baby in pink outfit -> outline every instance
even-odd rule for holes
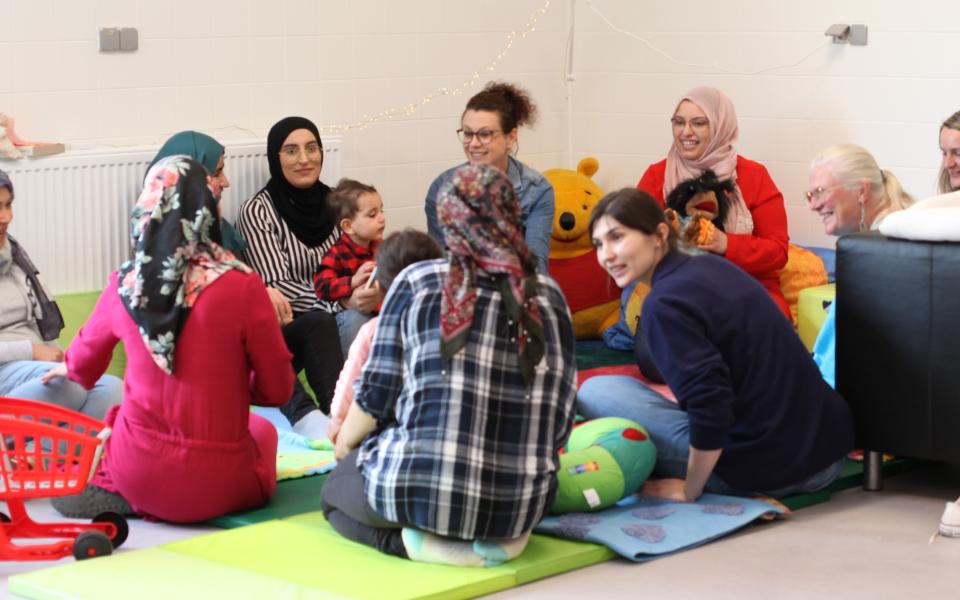
[[[385,295],[395,277],[407,266],[421,261],[442,258],[442,252],[435,240],[425,233],[412,229],[407,229],[390,235],[380,244],[376,256],[375,285],[379,286]],[[366,362],[376,329],[378,319],[375,317],[362,325],[352,343],[337,382],[331,405],[331,419],[328,432],[330,440],[335,443],[341,427],[353,400],[355,382],[359,379],[362,368]]]

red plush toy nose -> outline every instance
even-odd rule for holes
[[[634,441],[644,441],[648,438],[643,432],[637,429],[632,428],[628,428],[623,430],[622,435],[625,438]]]

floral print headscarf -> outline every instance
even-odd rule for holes
[[[120,267],[118,278],[118,290],[121,301],[138,326],[148,351],[157,365],[168,374],[173,374],[175,346],[191,309],[201,292],[221,275],[234,268],[248,274],[251,269],[222,247],[217,203],[207,185],[207,172],[201,164],[186,156],[171,156],[160,160],[148,171],[142,192],[131,213],[131,235],[135,256]]]
[[[532,300],[537,293],[536,261],[525,242],[521,224],[521,209],[510,180],[498,169],[485,165],[465,165],[457,170],[440,191],[437,211],[448,253],[449,269],[445,279],[441,303],[441,353],[444,358],[451,358],[465,346],[471,329],[477,296],[475,285],[478,270],[498,277],[501,295],[507,314],[519,327],[516,338],[524,380],[530,382],[535,367],[544,355],[544,336],[542,318],[538,305]]]

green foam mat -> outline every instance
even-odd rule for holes
[[[607,347],[601,340],[581,340],[576,342],[576,361],[578,370],[582,371],[593,368],[607,366],[614,366],[634,363],[635,359],[632,352],[616,350]]]
[[[325,522],[321,513],[310,513],[283,520],[274,520],[167,544],[158,548],[133,551],[14,576],[9,579],[9,590],[31,598],[105,598],[168,598],[189,593],[190,597],[243,598],[354,598],[439,599],[475,597],[607,560],[615,554],[602,546],[536,535],[519,558],[494,568],[464,568],[418,563],[385,555],[342,538]]]
[[[275,494],[269,503],[261,508],[225,515],[209,520],[205,524],[226,529],[234,528],[292,516],[319,510],[320,506],[320,491],[328,474],[320,474],[282,481],[278,482]]]
[[[58,343],[63,349],[67,349],[71,341],[81,327],[86,321],[96,304],[102,292],[98,291],[91,292],[56,295],[55,299],[61,311],[65,325],[59,336]],[[106,372],[120,378],[124,376],[126,360],[123,344],[118,344],[114,349],[112,358]]]

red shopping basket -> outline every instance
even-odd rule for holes
[[[95,471],[110,429],[101,422],[77,412],[42,402],[0,397],[0,499],[6,502],[10,515],[0,513],[0,560],[53,560],[72,554],[78,559],[107,555],[124,542],[129,530],[124,516],[111,512],[96,515],[90,524],[74,522],[37,523],[27,515],[24,503],[26,499],[78,494],[89,481]],[[66,538],[51,543],[13,544],[13,538]]]

